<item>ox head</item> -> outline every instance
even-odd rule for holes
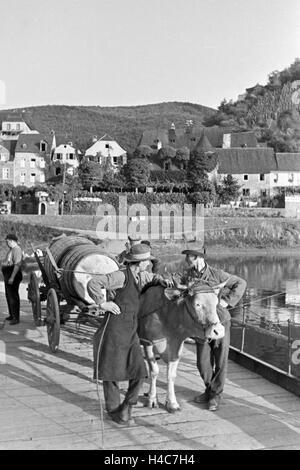
[[[219,294],[225,285],[227,281],[226,282],[213,286],[207,284],[193,284],[188,286],[184,289],[166,289],[165,294],[170,301],[176,299],[177,304],[184,303],[190,316],[196,324],[202,327],[204,332],[204,338],[209,341],[216,339],[220,339],[224,337],[225,331],[224,327],[221,323],[217,313],[217,306],[219,302]]]

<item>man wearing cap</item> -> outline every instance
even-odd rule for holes
[[[132,247],[133,246],[141,243],[142,241],[140,237],[134,236],[128,236],[128,242],[126,242],[125,246],[126,246],[125,250],[122,251],[117,257],[117,261],[121,264],[123,264],[124,260],[124,259],[129,252]]]
[[[87,283],[87,289],[90,296],[106,313],[103,322],[94,337],[94,377],[103,380],[103,386],[106,408],[110,417],[120,425],[130,425],[133,421],[131,417],[132,406],[136,404],[140,388],[147,373],[137,333],[138,322],[137,318],[139,306],[140,291],[147,283],[169,286],[170,282],[164,281],[162,277],[146,271],[149,262],[152,258],[149,247],[143,244],[135,244],[125,258],[126,266],[120,270],[106,275],[98,275]],[[124,399],[121,403],[118,381],[129,381],[129,385]],[[105,302],[101,291],[104,287],[110,294],[109,301]]]
[[[182,254],[186,255],[186,260],[187,268],[182,275],[177,276],[178,282],[175,284],[180,287],[180,284],[185,286],[191,283],[204,282],[213,285],[217,285],[227,281],[222,293],[217,309],[218,315],[225,328],[225,335],[222,339],[204,343],[195,338],[196,342],[197,362],[197,367],[206,387],[204,393],[198,395],[193,399],[197,403],[208,403],[208,407],[210,411],[216,411],[219,407],[221,396],[224,388],[227,370],[230,339],[230,323],[231,317],[227,307],[233,307],[241,300],[246,288],[246,281],[239,277],[231,275],[220,269],[209,266],[205,260],[205,248],[197,250],[184,250]]]
[[[9,250],[3,263],[2,264],[2,270],[5,287],[5,293],[9,312],[9,316],[5,319],[10,321],[10,325],[18,324],[20,316],[20,306],[19,287],[22,280],[22,273],[21,269],[22,259],[22,250],[18,243],[18,238],[14,233],[6,235],[6,242],[9,248]]]

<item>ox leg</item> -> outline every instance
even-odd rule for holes
[[[166,408],[168,412],[172,413],[181,409],[177,401],[175,393],[175,381],[177,374],[177,369],[180,358],[183,348],[183,342],[179,349],[177,359],[168,362],[167,373],[167,389]]]
[[[150,386],[148,399],[145,405],[151,408],[157,408],[158,406],[157,393],[156,385],[157,379],[159,372],[159,368],[154,355],[153,346],[148,346],[144,347],[146,357],[149,368],[150,376]]]

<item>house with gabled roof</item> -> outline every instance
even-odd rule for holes
[[[300,153],[276,153],[276,167],[271,169],[270,182],[271,194],[275,194],[279,188],[287,188],[300,187]]]
[[[23,185],[29,187],[40,184],[45,182],[46,165],[49,163],[51,147],[51,143],[39,133],[29,133],[31,134],[21,133],[17,141],[14,156],[14,186]]]
[[[271,170],[277,168],[277,163],[275,153],[273,148],[264,148],[256,147],[254,148],[224,148],[216,150],[218,157],[218,165],[217,170],[219,180],[229,175],[236,179],[241,188],[241,192],[243,196],[252,197],[265,196],[270,195],[271,185]]]
[[[84,158],[85,160],[96,161],[97,163],[104,164],[108,159],[112,166],[115,171],[116,171],[127,162],[127,154],[126,150],[121,147],[109,134],[104,134],[99,140],[95,135],[93,139],[93,144],[86,150]]]
[[[36,132],[24,121],[23,117],[16,115],[7,115],[2,121],[0,135],[1,140],[17,140],[20,133],[29,133]]]

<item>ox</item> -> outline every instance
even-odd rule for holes
[[[142,293],[139,314],[139,326],[138,333],[145,352],[150,374],[150,388],[146,406],[153,407],[158,407],[156,388],[156,383],[159,372],[159,368],[155,358],[157,352],[167,365],[167,387],[166,408],[170,413],[181,409],[176,399],[174,387],[178,364],[182,353],[184,340],[189,337],[196,337],[206,341],[224,338],[224,329],[217,314],[217,307],[219,300],[219,292],[224,286],[226,282],[217,286],[199,285],[182,290],[174,289],[165,289],[160,286],[151,286]]]

